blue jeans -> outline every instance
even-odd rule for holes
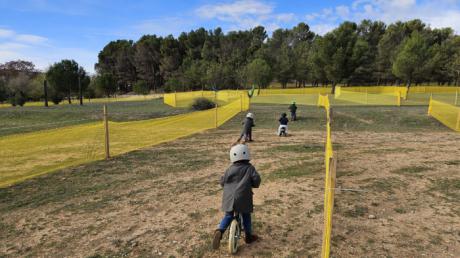
[[[251,214],[249,213],[241,213],[243,219],[242,223],[243,223],[244,230],[246,235],[251,235],[252,231]],[[222,231],[222,232],[226,230],[232,221],[234,216],[233,217],[233,212],[226,212],[224,217],[220,223],[220,224],[218,229]]]

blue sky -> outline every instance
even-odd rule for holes
[[[171,0],[167,1],[143,0],[124,1],[120,0],[75,0],[71,1],[57,0],[0,0],[0,63],[16,59],[23,59],[33,61],[39,69],[45,69],[51,64],[66,58],[73,59],[80,63],[88,72],[94,72],[94,64],[97,60],[97,54],[109,41],[117,39],[137,39],[144,34],[155,34],[163,36],[170,34],[177,36],[181,32],[203,27],[209,29],[219,26],[225,31],[246,29],[259,25],[265,26],[269,33],[277,28],[289,28],[302,21],[310,25],[311,29],[320,34],[326,33],[344,20],[359,21],[363,19],[381,20],[388,23],[400,20],[420,18],[432,27],[443,27],[450,26],[460,33],[460,0],[336,0],[332,1],[254,0],[236,0],[210,1],[206,0],[184,1]]]

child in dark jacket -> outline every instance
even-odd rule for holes
[[[214,249],[218,249],[223,234],[233,220],[234,212],[238,212],[242,215],[245,234],[245,242],[249,244],[257,240],[259,236],[252,234],[251,212],[253,212],[253,195],[252,188],[258,188],[261,182],[260,176],[256,170],[250,162],[250,155],[248,146],[243,144],[237,144],[230,149],[230,159],[233,164],[229,167],[221,178],[220,183],[223,188],[222,211],[224,211],[225,215],[218,228],[214,233],[212,245]]]
[[[287,127],[289,120],[286,113],[282,113],[282,114],[279,120],[280,125],[279,126],[278,131],[278,135],[280,136],[284,134],[285,137],[287,134]]]
[[[237,141],[238,143],[243,137],[245,142],[249,142],[253,141],[252,138],[252,127],[254,127],[255,126],[254,121],[254,117],[253,113],[248,113],[246,116],[245,120],[242,122],[243,126],[243,129],[240,136]]]
[[[291,119],[292,121],[296,121],[297,120],[296,118],[296,114],[297,108],[296,103],[294,100],[291,105],[290,104],[289,108],[291,115]]]

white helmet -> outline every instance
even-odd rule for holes
[[[254,114],[252,113],[247,113],[246,117],[249,118],[253,119],[254,118]]]
[[[230,151],[230,159],[232,163],[243,160],[250,160],[250,154],[248,146],[244,144],[238,144],[234,146],[233,146]]]

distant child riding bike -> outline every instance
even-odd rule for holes
[[[296,114],[297,108],[296,103],[294,100],[291,105],[290,104],[289,108],[291,115],[291,119],[292,121],[296,121],[297,120],[296,118]]]
[[[287,136],[288,124],[289,120],[286,113],[282,113],[280,118],[279,121],[280,124],[278,130],[278,136]]]
[[[244,141],[247,142],[251,142],[253,141],[252,136],[252,127],[254,127],[255,126],[254,121],[254,114],[252,113],[247,113],[245,120],[242,122],[243,126],[243,128],[240,136],[236,142],[240,142],[241,139],[244,138]]]

